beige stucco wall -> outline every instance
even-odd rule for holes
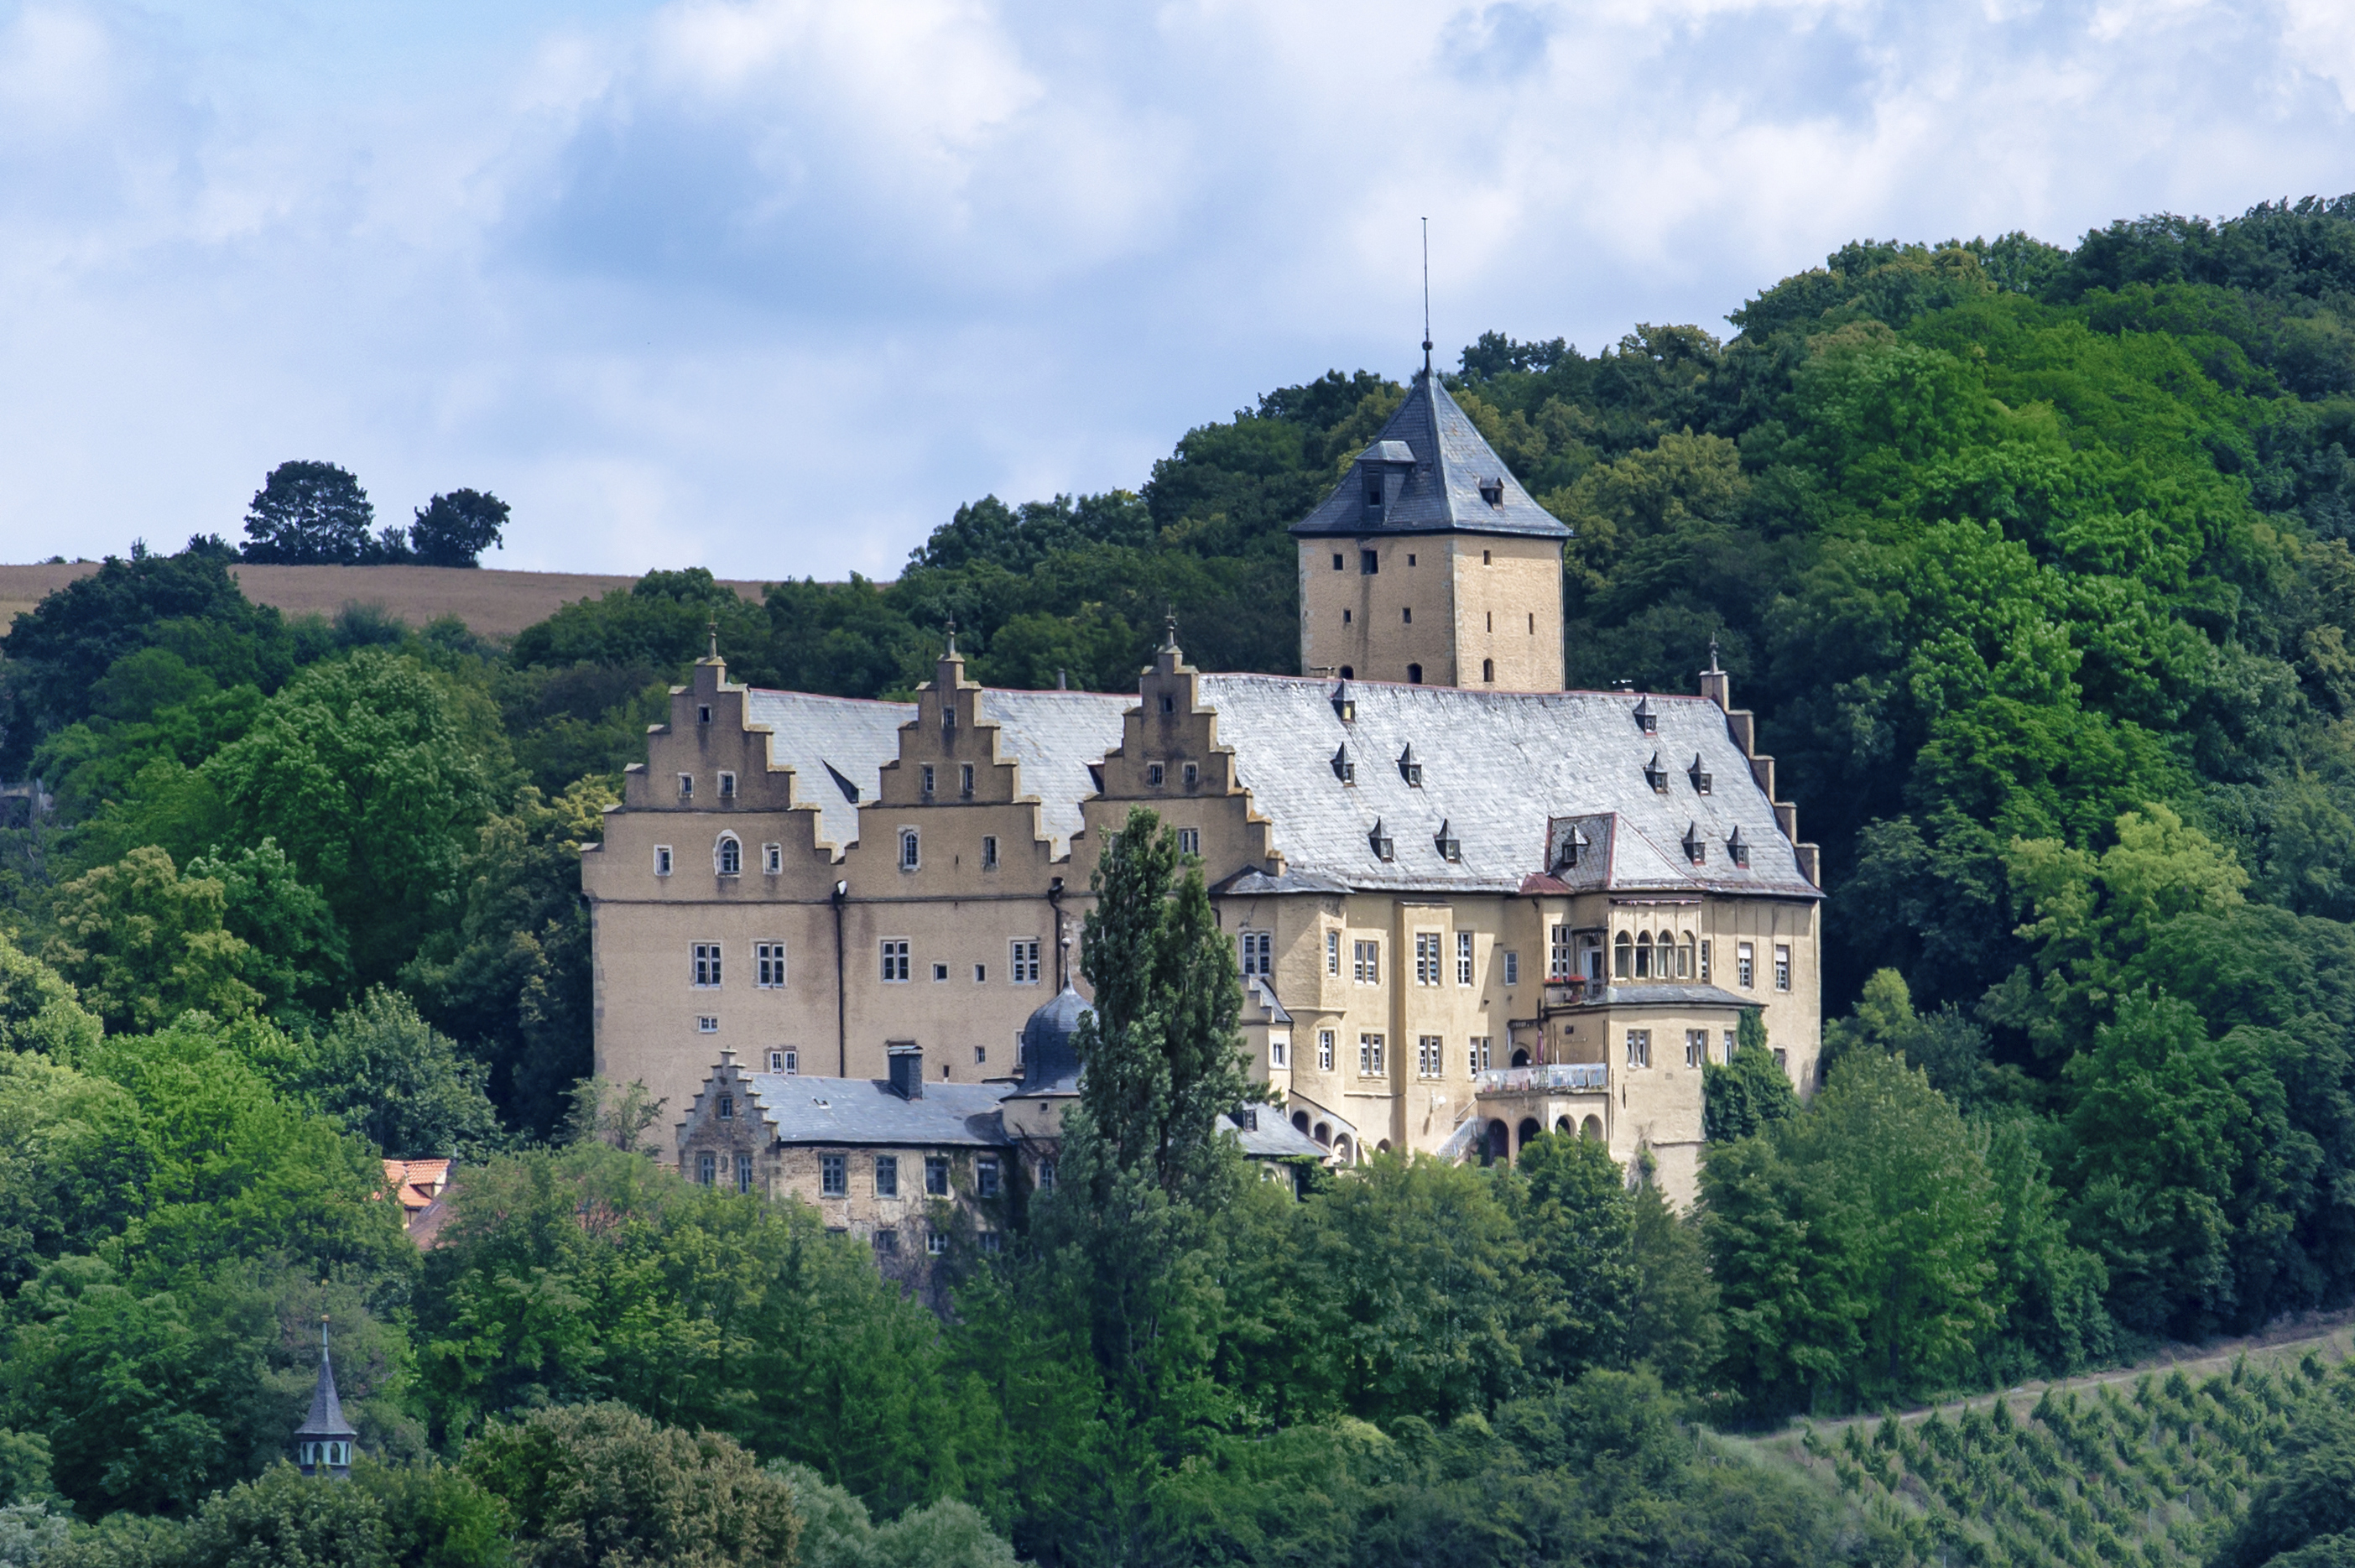
[[[1404,682],[1419,665],[1423,684],[1556,691],[1563,686],[1561,552],[1559,541],[1504,536],[1437,534],[1301,540],[1299,550],[1303,673],[1322,674],[1347,668],[1358,678]],[[1374,550],[1380,569],[1372,574],[1361,571],[1361,554]]]
[[[880,798],[860,806],[861,837],[837,859],[786,772],[767,768],[764,735],[743,729],[741,694],[711,660],[680,690],[583,869],[594,915],[598,1072],[643,1082],[680,1115],[724,1048],[761,1070],[770,1051],[793,1051],[801,1073],[882,1078],[890,1041],[921,1045],[932,1081],[1012,1077],[1020,1025],[1055,990],[1057,923],[1076,942],[1101,847],[1137,803],[1197,837],[1208,880],[1284,867],[1271,825],[1255,812],[1191,672],[1171,650],[1148,669],[1066,859],[1056,860],[1015,764],[1000,758],[986,696],[944,658],[883,778]],[[1354,1128],[1353,1147],[1437,1150],[1475,1121],[1599,1117],[1615,1157],[1630,1161],[1648,1148],[1668,1190],[1689,1199],[1700,1133],[1700,1073],[1684,1064],[1683,1029],[1710,1029],[1720,1059],[1729,1008],[1650,1012],[1546,1005],[1552,927],[1585,933],[1607,955],[1621,933],[1707,942],[1711,982],[1757,1005],[1802,1092],[1812,1090],[1820,1035],[1818,909],[1807,901],[1706,897],[1351,894],[1225,896],[1218,912],[1227,933],[1271,932],[1275,988],[1292,1022],[1246,1008],[1253,1074],[1273,1081],[1315,1125]],[[1535,1101],[1480,1093],[1471,1052],[1486,1039],[1488,1063],[1607,1061],[1609,1093]],[[783,942],[788,968],[782,987],[755,985],[753,944]],[[741,875],[718,875],[711,848],[719,832],[735,832],[747,847]],[[1039,942],[1039,981],[1014,984],[1007,944]],[[721,945],[721,985],[693,985],[693,944]],[[1626,1067],[1623,1034],[1631,1026],[1655,1030],[1650,1066]],[[909,943],[910,980],[882,979],[879,944]],[[1416,936],[1436,937],[1440,968],[1434,984],[1415,977]],[[837,1034],[835,888],[841,883],[841,1027]],[[1359,1070],[1361,1035],[1383,1040],[1380,1070]],[[1378,979],[1357,980],[1358,943],[1375,944]],[[901,829],[919,833],[919,865],[899,867]],[[1776,946],[1790,948],[1789,989],[1773,984]],[[1440,1041],[1436,1072],[1418,1071],[1423,1038]],[[1472,978],[1459,981],[1459,938],[1470,937]],[[983,836],[998,838],[998,866],[982,869]],[[1741,985],[1736,953],[1753,945],[1751,985]],[[781,844],[780,870],[763,869],[761,845]],[[655,846],[672,848],[671,875],[655,874]],[[719,770],[737,773],[734,798],[717,796]],[[968,762],[977,773],[968,799],[955,770]],[[677,773],[698,776],[692,799],[678,797]],[[1319,1062],[1319,1033],[1331,1031],[1333,1060]],[[936,768],[932,796],[920,788],[925,762]]]

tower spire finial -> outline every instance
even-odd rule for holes
[[[1174,654],[1179,652],[1177,635],[1177,620],[1174,611],[1174,605],[1167,605],[1165,611],[1165,641],[1161,651]]]
[[[717,647],[717,624],[716,615],[708,621],[709,647],[709,656],[716,660],[719,656]]]
[[[1709,674],[1721,674],[1719,664],[1719,639],[1713,635],[1709,643],[1710,661]]]
[[[1423,303],[1425,322],[1422,346],[1424,356],[1424,375],[1427,379],[1433,371],[1432,352],[1433,347],[1430,319],[1429,278],[1428,216],[1422,218]]]
[[[953,612],[945,619],[946,646],[945,656],[953,657],[957,656],[956,640],[956,624]]]

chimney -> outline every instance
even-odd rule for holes
[[[923,1096],[923,1054],[921,1047],[912,1042],[896,1042],[887,1047],[890,1089],[903,1099],[911,1101]]]

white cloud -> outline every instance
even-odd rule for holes
[[[1436,330],[1444,353],[1487,327],[1601,345],[1638,321],[1704,323],[1848,239],[2029,230],[2054,239],[2159,208],[2222,214],[2270,197],[2355,189],[2355,23],[2317,0],[2257,8],[2159,0],[1995,0],[1949,8],[1888,0],[1181,1],[1089,10],[1039,0],[703,0],[373,10],[223,4],[175,11],[48,0],[0,16],[0,555],[89,552],[236,526],[245,499],[276,460],[327,455],[360,471],[389,521],[441,487],[487,485],[517,505],[507,563],[623,570],[700,561],[731,574],[886,572],[962,498],[1135,485],[1182,430],[1333,365],[1404,370],[1420,326],[1417,219],[1432,219]]]

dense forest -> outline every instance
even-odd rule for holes
[[[0,827],[0,1561],[99,1563],[642,1562],[1300,1563],[1993,1561],[2037,1531],[1977,1471],[2067,1448],[2090,1415],[2058,1406],[2026,1436],[1886,1429],[1832,1488],[1743,1462],[1712,1430],[1874,1409],[2086,1367],[2355,1299],[2355,197],[2116,223],[2077,242],[1855,243],[1734,310],[1732,335],[1646,325],[1600,352],[1489,335],[1462,352],[1455,394],[1534,495],[1569,524],[1572,683],[1688,690],[1714,638],[1827,867],[1828,1083],[1802,1106],[1757,1037],[1711,1079],[1702,1203],[1682,1216],[1589,1146],[1543,1140],[1512,1170],[1388,1160],[1290,1192],[1247,1179],[1186,1108],[1232,1097],[1231,968],[1207,963],[1199,881],[1145,822],[1123,837],[1124,941],[1220,997],[1106,998],[1092,1061],[1154,1063],[1143,1100],[1094,1093],[1055,1195],[1010,1195],[1008,1254],[956,1258],[955,1311],[937,1319],[802,1210],[689,1189],[634,1153],[662,1123],[621,1086],[589,1081],[587,940],[575,855],[712,621],[734,674],[761,683],[880,697],[925,679],[949,616],[984,681],[1128,689],[1167,604],[1203,667],[1288,670],[1296,654],[1295,553],[1287,535],[1403,396],[1379,374],[1331,372],[1187,434],[1135,492],[960,507],[890,583],[785,581],[747,603],[699,571],[660,571],[493,645],[451,621],[413,631],[368,608],[292,620],[242,598],[218,535],[111,561],[19,618],[0,650],[0,777],[44,779],[56,806]],[[2151,1561],[2320,1563],[2348,1550],[2355,1383],[2319,1369],[2292,1376]],[[322,1310],[369,1456],[350,1488],[304,1488],[273,1466],[305,1402]],[[2127,1510],[2239,1386],[2094,1413],[2152,1452],[2143,1479],[2075,1481],[2050,1508]],[[421,1257],[378,1192],[379,1153],[467,1162],[443,1244]],[[245,554],[301,549],[307,505],[366,560],[392,552],[293,479],[257,494]],[[482,496],[443,530],[479,549],[506,515]]]

